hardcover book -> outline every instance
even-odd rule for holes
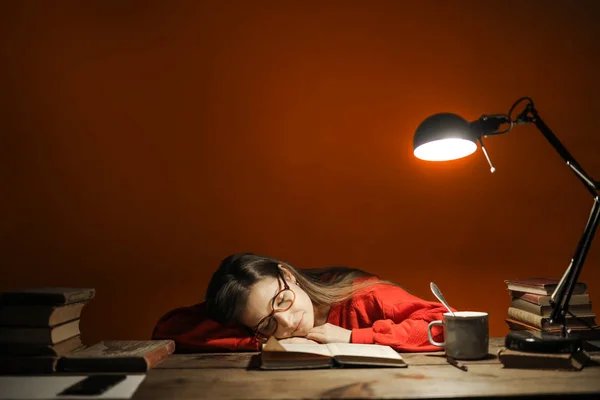
[[[506,368],[541,369],[566,370],[580,370],[591,362],[590,357],[583,351],[572,353],[545,353],[523,352],[506,348],[500,350],[498,353],[499,360]]]
[[[83,346],[80,335],[78,335],[52,345],[34,344],[10,343],[0,343],[0,357],[5,355],[18,356],[61,356],[80,348]]]
[[[317,344],[281,344],[274,338],[270,338],[264,346],[261,353],[261,369],[292,369],[329,368],[339,366],[367,366],[390,367],[408,367],[401,355],[388,346],[365,344],[339,343]]]
[[[522,299],[513,299],[510,304],[510,307],[512,307],[545,317],[550,317],[552,310],[552,305],[538,305],[527,301]],[[569,311],[577,316],[586,317],[595,317],[595,314],[593,313],[591,303],[586,304],[569,304]]]
[[[525,292],[543,295],[551,295],[556,288],[559,281],[555,279],[545,278],[526,278],[528,279],[505,280],[509,290]],[[587,287],[585,283],[581,282],[577,282],[572,293],[575,294],[580,294],[587,293]]]
[[[600,327],[595,328],[597,329],[592,329],[585,327],[569,327],[570,336],[584,340],[600,340]],[[526,330],[541,331],[553,333],[560,333],[561,331],[560,327],[542,329],[538,327],[530,325],[526,323],[508,318],[504,320],[508,325],[510,330]]]
[[[0,359],[0,374],[34,374],[51,373],[56,372],[58,357],[46,356],[33,356],[29,357],[9,356],[2,356]]]
[[[0,305],[62,305],[91,300],[95,295],[95,288],[77,288],[55,287],[39,287],[35,288],[29,288],[0,292]]]
[[[82,309],[88,302],[79,302],[61,306],[31,305],[9,305],[0,307],[0,326],[42,327],[51,327],[80,318]]]
[[[146,372],[168,357],[175,349],[175,343],[171,340],[150,340],[146,341],[106,340],[68,354],[62,357],[59,361],[57,369],[64,372]]]
[[[52,345],[58,343],[74,336],[80,335],[79,323],[78,319],[53,327],[0,327],[0,343],[14,343],[29,344]]]
[[[510,293],[513,299],[521,299],[534,304],[545,306],[550,306],[551,295],[543,295],[531,293],[509,290]],[[570,299],[569,305],[590,304],[589,296],[586,292],[582,294],[573,294]]]
[[[560,324],[555,322],[551,322],[550,318],[535,314],[522,310],[513,307],[509,307],[508,314],[509,319],[516,320],[541,329],[543,330],[561,328]],[[594,316],[582,316],[580,317],[566,317],[566,324],[568,328],[582,328],[597,327]]]

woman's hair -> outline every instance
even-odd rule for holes
[[[240,324],[240,316],[245,308],[252,286],[260,280],[268,277],[279,278],[279,263],[294,276],[299,286],[304,290],[315,305],[331,305],[345,301],[352,297],[354,293],[374,284],[381,283],[394,284],[390,282],[373,279],[369,279],[377,276],[361,270],[347,267],[332,267],[316,269],[296,269],[287,263],[276,259],[249,253],[241,253],[229,256],[222,261],[219,267],[212,277],[207,289],[205,299],[209,318],[224,324]]]

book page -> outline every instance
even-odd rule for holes
[[[394,350],[389,346],[376,345],[372,344],[337,343],[330,343],[326,345],[333,356],[356,356],[361,357],[384,358],[401,360],[402,359],[401,355]]]
[[[285,349],[286,351],[293,352],[299,352],[304,353],[324,355],[329,357],[333,356],[332,355],[326,344],[281,344]]]

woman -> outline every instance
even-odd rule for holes
[[[204,303],[176,309],[163,316],[158,322],[152,335],[153,339],[173,339],[178,352],[245,351],[257,351],[261,342],[272,336],[285,343],[360,343],[388,345],[401,352],[436,351],[441,348],[430,345],[426,334],[429,322],[442,319],[446,309],[439,303],[426,301],[410,294],[399,286],[357,269],[338,267],[319,269],[296,269],[282,261],[249,253],[241,253],[225,258],[209,283]],[[443,341],[441,329],[434,326],[433,335],[435,340]]]

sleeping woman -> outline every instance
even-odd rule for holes
[[[362,270],[344,267],[333,267],[317,269],[297,269],[283,261],[250,253],[242,253],[229,256],[223,260],[209,283],[204,302],[170,311],[157,322],[152,335],[152,339],[173,339],[179,352],[257,351],[262,343],[272,336],[284,343],[355,343],[388,345],[400,352],[437,351],[441,349],[430,344],[427,335],[428,322],[442,319],[446,308],[439,303],[420,299],[394,283],[382,280]],[[437,326],[433,328],[434,340],[443,341],[441,329]]]

